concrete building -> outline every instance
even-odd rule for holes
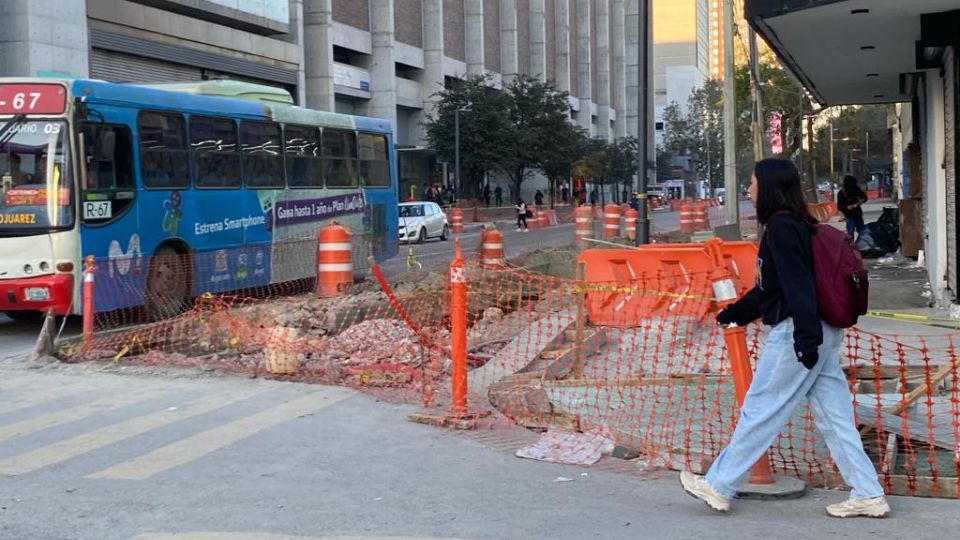
[[[723,7],[725,0],[708,0],[708,56],[709,78],[722,80],[724,76],[724,49],[723,20]],[[743,6],[743,0],[733,0],[734,22],[738,35],[744,36]],[[746,47],[746,38],[744,37],[740,43],[735,43],[736,46]]]
[[[661,142],[663,135],[663,113],[666,107],[675,102],[684,110],[691,93],[706,81],[710,73],[711,10],[709,0],[653,0],[653,62],[654,100],[657,144]]]
[[[901,210],[901,252],[906,256],[918,256],[921,250],[936,301],[944,306],[960,302],[960,265],[958,261],[958,212],[960,205],[957,171],[960,143],[956,131],[960,116],[960,10],[957,0],[874,0],[867,2],[856,0],[744,0],[746,18],[811,95],[822,105],[896,103],[896,115],[891,115],[894,162],[898,164],[895,193]]]
[[[191,81],[223,77],[286,87],[298,103],[316,109],[389,118],[395,126],[402,184],[442,180],[444,167],[426,147],[422,125],[437,100],[434,94],[454,79],[469,74],[489,74],[497,87],[522,73],[552,81],[571,94],[571,119],[598,137],[626,135],[629,101],[633,102],[635,119],[636,97],[628,98],[629,76],[637,77],[628,65],[629,50],[637,51],[635,30],[631,41],[625,26],[631,8],[635,18],[637,0],[6,0],[0,3],[0,76],[28,76],[57,73],[123,82]]]

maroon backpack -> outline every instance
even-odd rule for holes
[[[839,328],[848,328],[856,324],[859,316],[866,314],[868,307],[868,292],[869,288],[868,275],[859,254],[845,233],[829,225],[818,224],[815,233],[811,235],[813,270],[820,315],[826,323]]]

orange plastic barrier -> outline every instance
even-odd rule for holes
[[[755,286],[758,251],[758,245],[751,241],[732,241],[726,242],[718,239],[714,239],[702,244],[652,244],[644,245],[634,248],[643,251],[657,251],[665,248],[672,251],[683,250],[692,250],[697,251],[706,249],[715,261],[715,265],[722,264],[734,279],[735,287],[739,297]]]
[[[701,319],[711,306],[712,294],[711,271],[715,268],[714,259],[702,245],[698,248],[683,247],[675,249],[668,247],[655,250],[622,249],[618,250],[584,250],[577,259],[583,264],[588,318],[592,324],[619,327],[634,327],[639,325],[641,320],[659,316],[684,316]]]
[[[575,245],[581,246],[586,243],[586,239],[592,237],[592,213],[590,207],[585,206],[581,206],[574,209],[575,235]]]
[[[733,279],[737,295],[741,295],[753,287],[756,277],[757,245],[751,242],[725,242],[713,240],[705,244],[666,244],[646,245],[636,249],[608,250],[585,250],[578,258],[578,263],[583,263],[588,317],[593,324],[623,327],[639,326],[641,320],[661,316],[684,316],[703,318],[710,310],[713,299],[712,281],[718,272],[726,270]]]
[[[317,283],[316,296],[321,297],[330,297],[342,295],[348,291],[353,281],[352,247],[349,230],[333,222],[328,226],[320,228],[318,232],[317,271]]]
[[[694,208],[691,202],[685,201],[680,205],[680,228],[681,232],[695,232],[694,213]]]
[[[604,208],[604,219],[603,238],[608,239],[617,238],[620,234],[620,206],[613,204],[607,204]]]
[[[837,214],[837,207],[835,202],[828,202],[824,203],[807,203],[808,212],[821,223],[827,222],[828,221]]]
[[[458,234],[463,233],[463,211],[459,208],[453,208],[449,211],[450,217],[450,228],[453,233]]]
[[[634,240],[636,237],[636,222],[639,216],[639,212],[629,207],[624,213],[624,219],[623,219],[626,236],[629,240]]]

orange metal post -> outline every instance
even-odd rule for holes
[[[467,408],[467,293],[465,261],[462,259],[459,238],[455,244],[455,257],[450,267],[451,299],[451,343],[452,365],[452,414],[457,415],[466,415]]]
[[[724,336],[732,367],[736,398],[738,407],[742,408],[745,396],[752,381],[752,370],[748,358],[745,327],[729,327],[724,330]],[[749,482],[753,484],[773,484],[774,480],[768,454],[764,454],[752,467],[749,476]]]
[[[94,329],[95,306],[94,299],[95,273],[96,269],[94,256],[90,255],[84,259],[82,301],[83,301],[82,318],[83,345],[85,349],[89,347],[92,341],[92,336]]]

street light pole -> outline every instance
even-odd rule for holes
[[[723,42],[724,74],[723,97],[724,143],[724,181],[726,200],[724,207],[727,225],[739,224],[739,188],[736,173],[736,107],[734,41],[735,37],[734,28],[734,13],[733,0],[724,0],[722,4],[723,14]]]
[[[461,183],[460,176],[460,140],[459,117],[460,109],[455,107],[454,116],[455,140],[455,180],[457,199],[459,201],[462,197]]]
[[[649,78],[650,68],[649,55],[652,44],[650,28],[651,0],[639,0],[638,35],[638,72],[639,76],[638,87],[639,92],[638,101],[638,165],[637,169],[638,179],[638,217],[635,224],[635,245],[650,244],[650,217],[648,211],[647,186],[647,168],[649,136],[650,131],[648,125],[651,121],[649,113]]]
[[[834,156],[834,128],[831,120],[829,127],[829,149],[830,171],[830,179],[831,183],[836,181],[835,173]]]

